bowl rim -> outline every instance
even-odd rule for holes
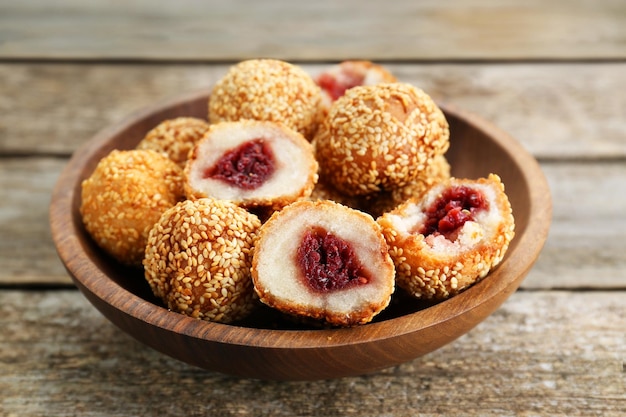
[[[112,137],[151,115],[194,100],[208,98],[211,89],[199,89],[157,102],[157,103],[129,114],[120,121],[102,129],[75,151],[61,173],[53,190],[50,206],[50,222],[53,240],[59,256],[72,279],[83,292],[87,291],[105,303],[127,315],[167,331],[181,333],[185,336],[223,344],[279,349],[335,347],[354,345],[399,337],[447,322],[467,313],[504,292],[513,293],[534,264],[547,238],[552,214],[552,203],[548,184],[536,159],[515,139],[491,123],[474,114],[448,104],[438,103],[444,112],[482,131],[500,146],[507,149],[517,164],[528,168],[520,170],[528,187],[530,212],[527,227],[522,231],[516,231],[516,250],[508,251],[503,262],[488,275],[493,279],[484,279],[451,298],[419,311],[356,327],[325,329],[276,329],[254,328],[203,321],[174,312],[142,298],[110,279],[89,259],[77,237],[79,232],[71,207],[81,185],[76,183],[89,157]],[[294,346],[293,333],[298,332],[298,344]],[[479,292],[481,296],[478,303],[473,295]],[[250,330],[257,332],[258,337],[250,337]],[[104,279],[109,281],[105,289],[101,284]],[[514,258],[520,258],[521,262],[510,262]],[[70,258],[66,253],[74,253]]]

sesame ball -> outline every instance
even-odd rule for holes
[[[218,198],[231,201],[247,209],[259,209],[278,210],[295,201],[303,199],[310,195],[318,177],[318,165],[315,159],[312,144],[297,132],[279,123],[248,120],[242,120],[237,122],[224,122],[213,124],[207,133],[192,151],[184,171],[185,177],[184,189],[187,199],[209,197]]]
[[[321,100],[321,91],[311,76],[299,67],[283,61],[268,59],[254,59],[241,62],[231,68],[223,78],[216,83],[209,99],[209,122],[214,123],[225,121],[237,121],[243,119],[280,122],[299,132],[308,139],[311,139],[317,126]]]
[[[395,288],[395,269],[380,227],[370,215],[328,200],[296,202],[275,213],[260,228],[253,256],[252,275],[255,290],[261,302],[288,315],[310,319],[333,326],[345,327],[368,323],[379,313],[388,306]]]
[[[389,249],[389,253],[395,264],[397,285],[416,298],[440,301],[454,296],[482,279],[502,261],[515,234],[515,223],[511,206],[499,176],[491,173],[487,178],[471,179],[450,178],[435,185],[420,198],[412,198],[377,219],[382,228]]]
[[[229,323],[243,318],[250,313],[256,304],[250,272],[254,242],[260,222],[256,216],[228,201],[209,198],[186,200],[165,211],[150,232],[143,263],[146,278],[154,293],[172,310],[192,317],[210,321]]]
[[[209,128],[208,122],[199,118],[189,117],[180,117],[178,118],[165,120],[149,131],[137,146],[137,149],[149,149],[166,154],[171,159],[184,169],[189,153],[195,145],[203,136]]]
[[[130,150],[126,151],[114,150],[99,162],[91,176],[82,182],[82,197],[80,211],[86,229],[98,246],[122,263],[140,267],[149,231],[164,211],[174,205],[183,198],[183,174],[181,168],[164,155],[151,150]]]
[[[331,106],[328,116],[320,126],[315,138],[316,156],[320,165],[320,177],[331,183],[339,190],[349,195],[363,195],[391,190],[411,183],[428,165],[431,159],[444,153],[449,145],[449,127],[443,113],[432,99],[420,89],[405,83],[384,83],[371,86],[358,86],[350,89]]]

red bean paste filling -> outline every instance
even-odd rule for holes
[[[248,141],[231,150],[224,153],[218,161],[211,167],[205,170],[204,174],[204,178],[211,178],[221,180],[229,184],[245,190],[253,190],[263,185],[268,178],[271,177],[276,169],[274,155],[268,143],[264,140],[260,138]]]
[[[419,232],[425,236],[432,235],[443,235],[447,238],[453,240],[458,230],[468,221],[475,221],[475,216],[478,212],[488,209],[488,204],[483,193],[476,189],[465,186],[454,186],[446,189],[440,197],[429,207],[425,211],[427,218]]]
[[[305,282],[311,290],[320,293],[325,293],[365,284],[370,281],[369,275],[358,259],[351,245],[346,241],[329,232],[321,227],[312,227],[305,232],[296,253],[296,261]]]
[[[339,80],[336,76],[328,73],[322,73],[318,78],[318,85],[329,94],[333,101],[344,95],[347,90],[353,87],[362,85],[364,81],[364,74],[360,74],[355,72],[349,72],[344,70]]]

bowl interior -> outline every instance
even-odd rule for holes
[[[101,158],[114,149],[133,149],[148,131],[164,120],[181,116],[206,117],[209,91],[199,91],[140,112],[101,132],[77,151],[62,174],[53,195],[51,207],[51,223],[53,236],[60,256],[73,279],[91,302],[120,327],[157,349],[196,365],[229,371],[230,362],[222,365],[193,358],[178,345],[169,347],[159,343],[156,331],[210,343],[233,346],[253,346],[277,350],[284,349],[344,347],[390,339],[399,344],[404,335],[414,335],[422,331],[430,332],[420,335],[434,339],[420,347],[404,348],[402,354],[392,355],[370,366],[351,365],[334,373],[307,372],[298,375],[305,377],[347,375],[395,364],[432,350],[465,333],[492,312],[517,288],[537,257],[547,236],[551,212],[551,203],[547,184],[536,161],[513,139],[487,122],[449,106],[441,105],[450,124],[451,145],[447,155],[455,177],[478,178],[494,173],[501,177],[512,206],[516,224],[516,234],[502,263],[483,280],[451,299],[435,304],[411,299],[398,290],[390,306],[370,324],[349,329],[315,329],[294,324],[268,308],[263,309],[251,319],[231,325],[203,322],[168,311],[152,294],[140,270],[122,266],[103,253],[93,242],[83,227],[79,211],[81,182],[90,175]],[[274,375],[272,370],[260,369],[250,373],[247,368],[238,373],[245,375]],[[152,328],[135,332],[137,326]],[[442,334],[431,332],[440,326]],[[288,372],[279,376],[292,379]]]

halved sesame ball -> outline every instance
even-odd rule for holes
[[[143,263],[145,271],[145,277],[155,294],[173,311],[204,320],[227,323],[242,319],[255,308],[255,298],[250,274],[253,246],[260,222],[256,216],[229,202],[213,199],[200,199],[194,201],[186,200],[165,211],[150,232]]]
[[[363,195],[390,190],[407,185],[416,179],[421,172],[425,170],[432,158],[445,153],[449,145],[449,128],[445,116],[434,101],[420,89],[405,83],[387,83],[370,86],[360,86],[350,89],[331,106],[328,116],[320,126],[314,142],[317,158],[320,165],[320,176],[348,195]]]
[[[226,121],[236,121],[244,119],[279,122],[301,133],[305,138],[310,139],[317,128],[321,98],[321,91],[311,76],[300,67],[283,61],[270,59],[253,59],[241,62],[231,67],[225,76],[216,83],[209,99],[209,119],[211,123]]]
[[[80,212],[86,229],[98,246],[122,263],[140,267],[149,231],[164,211],[174,205],[183,198],[183,174],[181,168],[164,155],[151,150],[114,150],[99,162],[91,176],[82,182],[82,188]]]
[[[137,149],[149,149],[166,154],[171,159],[183,168],[190,152],[198,141],[199,141],[209,128],[208,122],[199,118],[189,117],[179,117],[177,118],[165,120],[149,131],[137,146]]]
[[[321,87],[322,93],[322,106],[326,112],[333,102],[345,94],[347,90],[356,86],[369,85],[384,83],[398,82],[396,78],[389,70],[382,66],[366,60],[347,60],[331,67],[317,75],[315,78],[316,83]]]
[[[388,254],[386,244],[379,227],[371,216],[331,201],[298,201],[277,212],[260,228],[253,259],[252,275],[256,292],[262,302],[288,315],[312,319],[335,326],[352,326],[369,322],[389,304],[394,288],[394,265]]]
[[[417,298],[440,300],[453,296],[486,276],[490,270],[501,262],[514,235],[514,219],[509,201],[500,178],[494,173],[485,178],[476,180],[452,178],[434,186],[420,199],[411,199],[378,219],[389,247],[389,252],[396,266],[397,284]]]
[[[317,181],[318,164],[314,156],[312,145],[299,133],[279,123],[246,120],[235,122],[223,122],[212,125],[206,135],[195,147],[185,168],[185,193],[189,199],[212,197],[228,200],[247,208],[256,208],[279,209],[295,201],[309,196]]]

